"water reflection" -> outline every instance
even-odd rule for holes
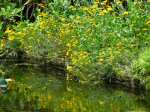
[[[150,109],[149,102],[150,97],[146,96],[147,97],[139,95],[141,96],[136,95],[131,92],[125,91],[121,89],[109,87],[110,86],[99,85],[95,86],[89,85],[82,85],[78,83],[72,82],[66,82],[65,79],[53,73],[46,73],[46,75],[42,72],[36,69],[31,69],[30,67],[27,69],[22,69],[13,67],[11,68],[3,69],[6,73],[5,72],[5,77],[9,77],[15,79],[15,87],[11,90],[4,94],[0,94],[0,112],[18,112],[23,111],[28,112],[26,111],[45,112],[131,112],[149,112]]]

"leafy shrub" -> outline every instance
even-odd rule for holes
[[[135,61],[134,62],[133,70],[135,75],[135,77],[137,77],[140,81],[141,79],[141,82],[145,85],[147,89],[150,89],[150,48],[148,48],[146,49],[140,53],[140,54],[137,60]]]

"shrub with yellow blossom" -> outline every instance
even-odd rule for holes
[[[92,80],[98,80],[99,77],[104,75],[112,66],[111,70],[115,71],[115,75],[122,76],[126,74],[130,74],[130,66],[134,58],[137,58],[139,51],[145,47],[147,47],[146,43],[149,43],[149,10],[149,5],[135,4],[133,2],[128,11],[121,10],[118,15],[115,12],[115,7],[111,6],[105,1],[103,7],[99,7],[99,2],[97,1],[91,6],[67,6],[66,3],[64,8],[62,4],[58,7],[57,7],[60,3],[48,6],[45,12],[39,13],[39,15],[36,22],[32,23],[26,22],[21,22],[16,26],[12,29],[8,28],[5,33],[8,35],[8,40],[5,44],[5,40],[1,41],[1,45],[3,48],[6,44],[16,46],[24,50],[29,56],[33,56],[42,58],[45,57],[51,60],[61,59],[62,63],[65,63],[68,74],[79,76],[83,80],[89,81]],[[122,3],[117,3],[118,5]]]

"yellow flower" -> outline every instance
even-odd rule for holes
[[[108,11],[105,9],[104,10],[100,10],[102,11],[99,13],[100,16],[104,16]]]
[[[63,17],[61,17],[61,21],[64,22],[65,22],[65,18]]]
[[[48,24],[44,21],[41,21],[40,23],[40,27],[41,29],[45,29],[45,28],[47,25]]]
[[[86,58],[88,55],[88,53],[83,51],[84,52],[80,52],[79,57],[84,58]]]
[[[14,40],[15,37],[12,35],[10,36],[9,37],[10,42],[11,41]]]
[[[42,12],[38,15],[42,17],[48,16],[47,15],[47,13]]]
[[[12,29],[11,31],[8,27],[5,32],[6,33],[8,34],[12,32]]]
[[[150,18],[146,23],[146,25],[149,25],[150,23]]]
[[[99,14],[100,16],[104,16],[105,15],[104,12],[100,12]]]
[[[107,13],[107,10],[104,9],[103,12],[106,13]]]
[[[81,9],[83,9],[83,11],[87,11],[88,9],[89,8],[85,6]]]
[[[113,10],[112,7],[109,6],[107,9],[108,11],[112,11]]]
[[[7,34],[8,34],[9,39],[10,41],[14,40],[15,36],[14,37],[15,32],[14,31],[9,29],[8,27],[5,32]]]
[[[76,16],[76,19],[79,20],[80,18],[80,16]]]
[[[130,15],[128,14],[130,13],[126,11],[121,15],[126,16]]]

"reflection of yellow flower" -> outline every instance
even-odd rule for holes
[[[73,67],[68,65],[67,67],[67,71],[70,72],[73,70]]]
[[[40,104],[42,109],[46,108],[46,97],[45,96],[41,96],[40,99]]]
[[[6,46],[6,41],[7,40],[3,39],[1,41],[1,48],[5,48]]]
[[[62,101],[62,102],[60,106],[61,109],[69,110],[73,112],[75,112],[74,107],[75,109],[76,103],[75,104],[76,101],[74,97],[72,98],[71,99]]]
[[[104,105],[104,102],[103,101],[99,101],[99,105]]]
[[[104,61],[103,57],[102,59],[101,57],[99,60],[99,64],[100,62],[102,64]]]
[[[49,94],[47,98],[49,102],[50,101],[52,100],[52,96],[50,95]]]

